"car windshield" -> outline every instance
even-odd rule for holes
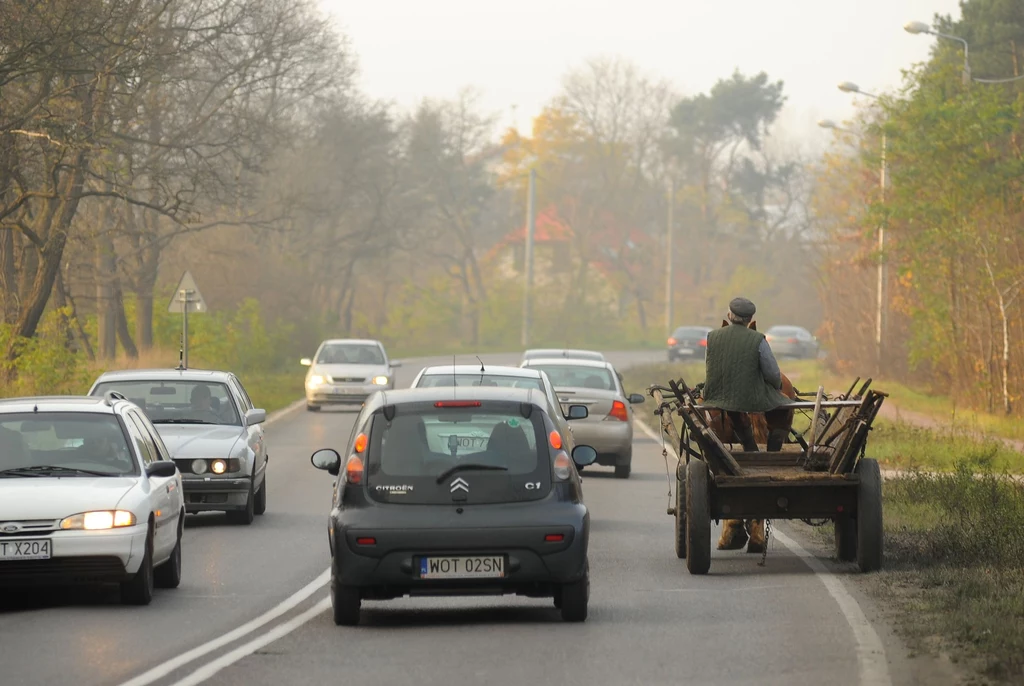
[[[384,355],[378,346],[371,344],[347,343],[338,343],[334,344],[327,344],[322,347],[316,359],[316,364],[346,364],[381,365],[385,363]]]
[[[373,498],[390,503],[449,504],[464,494],[467,503],[513,502],[541,497],[550,489],[550,457],[544,413],[534,406],[529,417],[524,417],[520,403],[490,401],[475,407],[436,407],[433,402],[398,405],[390,422],[381,410],[374,416],[370,430],[367,475],[367,485]],[[466,491],[459,487],[461,482],[466,482]]]
[[[555,388],[568,387],[587,388],[603,390],[616,390],[616,385],[611,372],[607,369],[602,367],[593,367],[577,365],[563,365],[545,364],[543,365],[530,365],[530,368],[540,370],[546,373]]]
[[[154,424],[210,424],[240,426],[241,422],[237,409],[226,384],[219,382],[196,381],[175,379],[171,380],[127,379],[99,383],[93,391],[92,395],[102,395],[110,391],[119,392],[142,409]]]
[[[77,412],[0,414],[0,478],[27,478],[45,476],[73,477],[78,476],[115,476],[138,475],[140,471],[122,427],[115,415]]]
[[[489,387],[522,388],[542,390],[541,379],[517,376],[505,376],[498,374],[454,374],[432,373],[423,375],[417,383],[417,387],[427,388],[456,386],[461,387],[477,387],[482,386]]]

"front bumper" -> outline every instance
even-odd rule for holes
[[[183,497],[187,514],[209,511],[226,511],[245,510],[248,502],[251,481],[250,477],[228,476],[212,476],[207,474],[200,476],[183,475]]]
[[[126,581],[137,572],[144,556],[148,526],[144,524],[122,529],[102,531],[60,531],[38,536],[3,537],[0,541],[7,543],[44,538],[49,538],[52,543],[51,557],[47,560],[0,560],[0,588],[8,587],[93,584]]]
[[[416,529],[383,529],[364,527],[336,530],[333,567],[335,583],[360,587],[365,598],[387,599],[409,595],[486,595],[517,594],[535,597],[550,597],[561,584],[577,581],[585,572],[588,544],[589,528],[563,524],[546,526]],[[468,556],[502,556],[505,560],[505,572],[502,578],[426,579],[420,578],[420,558],[427,556]],[[561,542],[545,542],[544,536],[558,532],[565,537]],[[356,540],[361,537],[374,537],[377,543],[372,546],[359,545]]]
[[[359,384],[347,385],[326,385],[306,388],[306,403],[312,405],[353,405],[362,404],[374,392],[393,389],[393,384],[384,385],[366,384]]]
[[[597,465],[610,466],[629,463],[632,451],[633,431],[632,422],[603,420],[590,422],[585,420],[573,423],[573,436],[576,443],[589,446],[595,449],[598,454]]]

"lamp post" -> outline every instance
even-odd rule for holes
[[[673,215],[675,196],[675,181],[674,176],[670,182],[668,201],[666,235],[666,283],[665,287],[666,309],[666,330],[670,336],[673,329],[674,309],[674,293],[673,289],[674,273],[674,220]]]
[[[910,21],[903,26],[904,30],[912,34],[928,34],[962,43],[964,48],[964,63],[962,73],[962,81],[965,86],[969,86],[972,79],[969,63],[969,46],[965,39],[936,31],[927,24],[917,21]]]
[[[879,258],[877,270],[875,319],[875,330],[874,334],[876,372],[880,375],[883,370],[883,337],[886,321],[886,298],[887,268],[884,251],[885,247],[885,233],[884,224],[880,224],[878,228],[878,246]],[[882,152],[880,176],[880,194],[882,203],[884,203],[888,177],[887,168],[887,137],[883,131],[882,144]],[[876,99],[875,95],[862,91],[854,84],[850,82],[844,82],[839,85],[840,90],[847,92],[860,93]],[[831,120],[823,119],[818,122],[819,127],[848,131]]]
[[[529,175],[527,206],[527,218],[525,230],[524,255],[524,275],[525,279],[523,297],[523,306],[521,344],[524,349],[529,346],[529,339],[531,320],[531,301],[533,281],[533,250],[536,219],[535,196],[536,174],[535,167],[531,164]]]

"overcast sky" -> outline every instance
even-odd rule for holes
[[[849,80],[872,92],[900,88],[903,70],[927,59],[934,36],[907,34],[901,26],[912,19],[930,23],[936,13],[960,17],[959,0],[593,0],[520,0],[510,3],[487,0],[319,0],[351,41],[359,60],[362,90],[407,108],[423,97],[451,98],[465,85],[480,89],[485,107],[528,134],[531,120],[557,92],[564,72],[598,55],[621,55],[652,74],[669,80],[683,95],[704,92],[736,68],[749,75],[764,69],[772,79],[783,79],[789,100],[781,124],[785,136],[816,146],[828,135],[814,124],[820,118],[844,119],[853,113],[855,98],[835,88],[839,81]]]

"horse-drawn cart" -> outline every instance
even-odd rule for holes
[[[881,475],[877,461],[864,457],[867,435],[886,395],[869,389],[870,378],[858,389],[859,378],[846,393],[830,399],[820,387],[812,402],[798,399],[789,406],[796,411],[812,411],[810,426],[803,434],[793,431],[780,452],[734,450],[720,439],[711,419],[717,409],[701,405],[699,394],[680,379],[665,386],[651,386],[647,391],[655,400],[664,438],[670,439],[680,459],[676,471],[674,505],[667,510],[676,520],[675,539],[677,557],[685,558],[690,574],[706,574],[711,566],[711,520],[750,520],[793,519],[834,523],[836,556],[843,561],[856,561],[863,572],[881,569],[883,545]],[[673,417],[682,419],[678,431]]]

